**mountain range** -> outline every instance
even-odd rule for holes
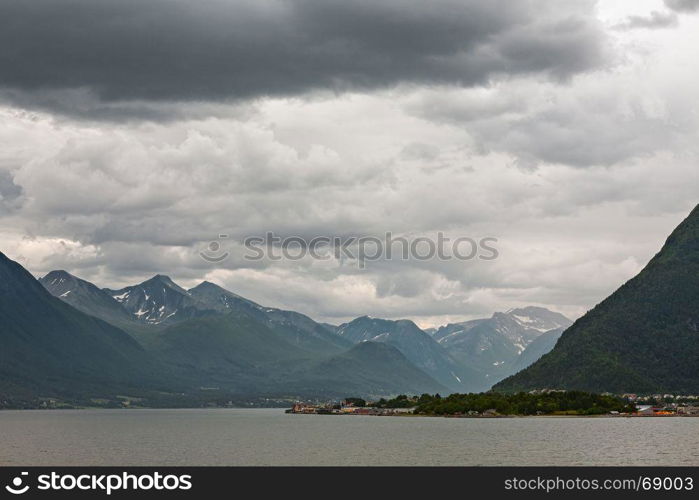
[[[129,397],[155,405],[217,404],[232,398],[296,398],[394,395],[399,393],[496,391],[517,391],[547,388],[618,392],[699,392],[699,207],[695,209],[671,235],[659,254],[635,277],[574,323],[559,313],[533,306],[497,312],[491,316],[422,330],[413,321],[360,317],[338,326],[317,322],[302,313],[267,307],[206,281],[188,290],[160,274],[141,283],[119,289],[100,288],[65,271],[52,271],[38,281],[18,263],[0,255],[0,407],[8,401],[55,397],[86,401]]]
[[[378,343],[354,344],[337,335],[331,326],[319,324],[303,314],[262,306],[206,281],[189,291],[181,288],[165,276],[157,275],[141,284],[119,290],[103,289],[63,271],[53,271],[37,281],[22,266],[0,253],[0,338],[3,348],[0,358],[0,403],[19,399],[26,401],[40,397],[77,399],[82,401],[127,396],[154,404],[175,400],[177,404],[236,396],[310,397],[343,396],[348,394],[377,395],[447,391],[445,387],[415,366],[396,348]]]
[[[3,287],[0,299],[5,313],[0,318],[3,328],[0,340],[8,345],[2,367],[4,393],[97,397],[103,392],[126,392],[148,398],[156,394],[195,394],[198,399],[204,390],[218,394],[294,396],[389,395],[400,393],[481,391],[490,381],[482,372],[459,359],[465,349],[452,349],[452,342],[441,337],[442,328],[432,336],[410,321],[361,317],[340,326],[319,323],[301,313],[263,306],[207,281],[187,290],[163,275],[156,275],[141,283],[119,289],[101,288],[60,269],[35,280],[24,268],[3,256]],[[59,343],[63,350],[54,349],[44,337],[58,330],[59,320],[38,321],[49,316],[41,309],[49,302],[84,327],[65,328],[66,338]],[[14,332],[22,331],[29,342],[18,345]],[[33,290],[33,298],[19,293],[27,288]],[[537,336],[524,327],[522,335]],[[107,349],[119,338],[118,349]],[[511,342],[522,341],[515,334]],[[41,354],[49,350],[54,358]],[[495,327],[492,336],[501,335]],[[471,353],[471,359],[478,359],[477,353]],[[491,332],[481,331],[483,338]],[[26,359],[25,366],[16,361]]]

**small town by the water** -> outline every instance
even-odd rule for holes
[[[587,408],[555,408],[542,406],[540,402],[542,398],[549,398],[556,395],[577,394],[572,392],[554,390],[530,391],[526,396],[539,401],[538,406],[543,409],[526,411],[504,411],[500,408],[475,408],[458,410],[452,405],[453,411],[431,411],[424,406],[442,398],[438,395],[407,396],[402,395],[390,400],[367,401],[361,398],[348,398],[338,401],[317,402],[311,401],[294,403],[291,408],[286,410],[286,414],[345,415],[382,416],[404,416],[411,415],[440,416],[456,418],[489,418],[523,416],[597,416],[620,417],[699,417],[699,395],[681,395],[665,394],[643,395],[632,394],[614,395],[607,393],[598,396],[622,403],[623,407],[615,409],[605,409],[595,403]],[[447,401],[451,398],[481,396],[482,395],[454,395],[443,398]]]

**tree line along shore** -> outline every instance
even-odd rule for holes
[[[650,396],[642,399],[646,404],[635,404],[635,397],[591,393],[582,391],[563,391],[550,390],[507,394],[494,392],[461,394],[453,394],[446,396],[423,394],[419,396],[400,395],[391,399],[382,398],[376,401],[369,402],[361,398],[347,398],[340,403],[312,404],[296,403],[287,413],[324,414],[389,415],[445,416],[460,417],[535,416],[683,416],[699,416],[699,408],[696,396],[666,398]]]

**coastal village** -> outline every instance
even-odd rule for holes
[[[365,401],[359,398],[349,398],[341,401],[330,401],[325,403],[309,402],[297,402],[285,413],[292,414],[342,415],[385,416],[404,416],[413,414],[416,406],[409,403],[417,403],[417,398],[403,398],[401,407],[390,407],[390,403],[383,399],[374,403]],[[615,411],[610,412],[603,416],[632,417],[663,417],[674,416],[699,417],[699,396],[694,395],[686,396],[667,394],[660,394],[640,396],[635,394],[622,394],[621,398],[626,400],[634,406],[636,411],[627,413]],[[444,415],[453,418],[485,418],[508,417],[513,415],[501,415],[494,409],[488,409],[482,412],[470,411],[462,414]],[[532,394],[546,392],[564,392],[553,390],[531,391]]]
[[[625,394],[621,396],[635,405],[637,411],[635,416],[699,416],[699,396],[696,395],[684,396],[668,394],[657,394],[649,396],[639,396],[635,394]]]
[[[404,408],[384,408],[369,406],[357,406],[351,402],[342,401],[340,404],[332,402],[324,404],[316,404],[299,402],[294,404],[291,409],[286,410],[286,413],[295,414],[309,414],[332,415],[360,415],[383,416],[390,416],[412,414],[414,407]]]

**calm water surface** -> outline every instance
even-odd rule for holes
[[[77,410],[55,411],[0,411],[0,465],[415,465],[699,465],[699,418],[538,418],[482,419],[408,418],[346,416],[288,415],[277,409],[198,409],[194,410]]]

